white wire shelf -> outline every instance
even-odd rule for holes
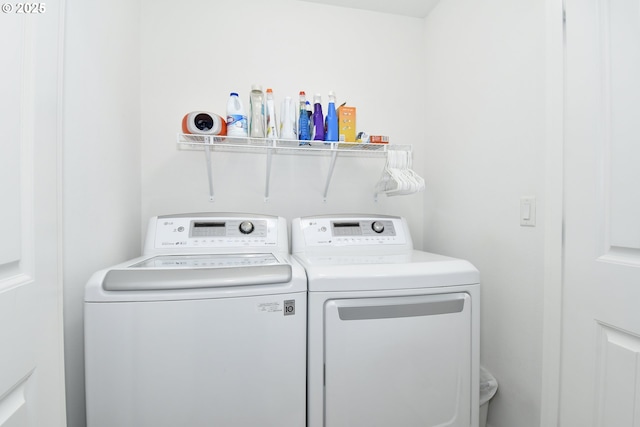
[[[178,144],[181,148],[192,149],[201,149],[207,146],[215,149],[242,150],[252,151],[259,150],[293,151],[297,154],[312,153],[330,153],[334,151],[351,155],[370,156],[383,156],[389,150],[400,150],[411,151],[411,145],[400,145],[373,143],[359,143],[337,142],[286,140],[271,138],[258,138],[178,134]]]
[[[269,197],[271,162],[272,154],[284,154],[305,155],[310,154],[331,156],[331,160],[328,173],[326,178],[323,196],[326,202],[329,186],[338,154],[342,155],[364,157],[386,157],[389,150],[401,150],[411,153],[412,145],[404,145],[369,143],[357,143],[314,141],[285,140],[272,138],[258,138],[200,135],[184,134],[180,133],[176,136],[179,149],[196,150],[204,150],[206,157],[209,187],[209,200],[214,202],[213,168],[211,159],[212,151],[238,151],[266,153],[267,159],[265,185],[265,202]]]

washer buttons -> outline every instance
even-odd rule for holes
[[[240,232],[244,234],[249,234],[253,232],[254,230],[254,226],[252,222],[248,221],[242,221],[239,227]]]
[[[379,221],[374,221],[371,226],[374,232],[378,233],[382,233],[384,230],[384,224]]]

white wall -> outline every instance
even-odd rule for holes
[[[480,269],[482,282],[481,362],[498,378],[499,390],[490,407],[489,424],[498,427],[539,427],[540,415],[543,292],[544,206],[544,150],[545,2],[534,0],[494,0],[479,2],[468,0],[443,0],[429,16],[426,25],[426,108],[428,144],[425,155],[426,178],[431,184],[425,196],[425,247],[430,250],[468,259]],[[519,226],[519,197],[529,195],[537,196],[538,226],[533,228]]]
[[[140,249],[140,131],[139,22],[140,12],[138,3],[124,0],[106,2],[67,0],[64,71],[64,115],[63,184],[65,360],[67,391],[67,414],[69,427],[85,426],[84,393],[83,321],[83,292],[86,281],[94,271],[137,255]]]
[[[265,154],[214,153],[215,202],[209,202],[204,153],[176,150],[175,140],[183,114],[196,110],[207,110],[224,116],[230,91],[239,92],[247,109],[250,87],[254,83],[273,88],[277,105],[286,96],[296,97],[300,89],[311,95],[321,92],[325,109],[328,90],[336,90],[338,100],[357,107],[358,129],[391,136],[394,144],[414,144],[417,171],[421,174],[425,140],[415,127],[423,121],[423,20],[291,0],[264,1],[256,0],[235,1],[232,8],[216,2],[192,0],[180,2],[143,0],[142,33],[142,221],[153,215],[191,211],[233,211],[275,214],[290,218],[303,215],[345,212],[374,212],[403,215],[410,221],[416,243],[420,246],[422,235],[422,195],[381,199],[375,204],[372,189],[385,165],[382,158],[339,158],[326,204],[322,195],[329,157],[279,155],[274,158],[270,201],[264,203]]]
[[[229,5],[198,0],[89,3],[67,0],[65,79],[64,212],[65,316],[68,419],[70,427],[84,426],[82,311],[82,289],[91,272],[138,254],[145,223],[151,215],[192,211],[242,211],[294,216],[334,212],[377,212],[407,216],[416,246],[470,260],[482,271],[482,361],[500,381],[500,391],[491,405],[489,420],[494,427],[533,427],[539,424],[542,323],[543,226],[541,213],[536,228],[520,228],[518,218],[520,195],[537,195],[539,214],[544,209],[543,150],[544,2],[495,0],[480,3],[467,0],[443,0],[426,20],[288,0],[242,0]],[[339,100],[358,107],[358,129],[390,135],[394,144],[414,144],[415,169],[428,180],[426,194],[373,201],[372,190],[385,161],[378,158],[339,158],[326,204],[321,198],[329,159],[324,157],[282,155],[274,158],[270,201],[263,202],[265,155],[224,152],[214,154],[216,201],[209,203],[204,153],[176,150],[175,137],[185,112],[202,109],[224,115],[228,93],[239,91],[247,107],[251,83],[273,88],[278,101],[301,90],[325,95],[333,88]],[[351,39],[352,51],[343,51],[345,37]]]

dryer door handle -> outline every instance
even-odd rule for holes
[[[384,298],[374,298],[363,300],[356,299],[352,300],[341,300],[336,302],[339,318],[346,321],[353,320],[359,320],[382,319],[439,315],[463,312],[466,294],[461,292],[457,294],[437,295],[418,297],[414,296],[406,297]]]

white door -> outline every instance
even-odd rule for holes
[[[566,50],[565,193],[565,244],[560,423],[563,427],[585,426],[626,427],[640,426],[640,2],[636,0],[566,0]]]
[[[33,4],[10,2],[3,3],[0,15],[0,176],[0,427],[56,427],[65,425],[62,344],[61,284],[59,266],[59,163],[58,158],[60,142],[59,73],[62,7],[56,0]]]

